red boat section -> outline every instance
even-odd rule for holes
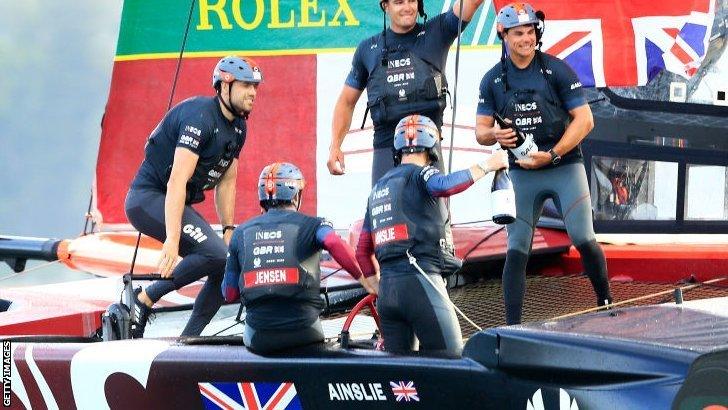
[[[242,152],[238,169],[237,210],[236,221],[245,220],[260,213],[255,191],[260,170],[267,164],[274,161],[294,162],[308,179],[302,208],[305,212],[316,213],[316,81],[316,55],[292,56],[260,57],[255,59],[264,74],[264,80],[259,89],[254,108],[249,120],[247,140]],[[115,62],[108,104],[102,126],[102,134],[96,173],[97,183],[97,205],[103,224],[127,224],[123,207],[126,193],[143,157],[146,139],[166,112],[177,60],[173,59],[148,59]],[[173,100],[175,104],[194,95],[215,95],[211,85],[211,72],[220,57],[183,59]],[[208,220],[217,221],[212,195],[210,191],[205,202],[196,207]]]
[[[88,336],[100,328],[100,316],[107,306],[118,298],[118,293],[76,289],[71,285],[58,284],[29,288],[0,290],[0,298],[13,301],[12,309],[0,314],[0,334],[53,334]],[[671,244],[661,245],[619,245],[603,244],[611,280],[674,283],[692,276],[700,282],[723,276],[728,266],[728,247],[720,245]],[[115,278],[128,271],[136,237],[134,232],[106,232],[86,236],[64,242],[59,248],[59,257],[67,266]],[[554,229],[538,229],[534,237],[533,254],[551,254],[539,263],[529,265],[529,274],[558,275],[580,273],[582,269],[578,252],[572,247],[566,232]],[[499,226],[460,226],[453,229],[458,256],[471,263],[504,260],[507,240],[505,229]],[[159,242],[143,236],[135,270],[136,274],[154,272],[160,246]],[[180,295],[192,299],[200,289],[199,283],[181,290]],[[353,225],[348,239],[351,243],[357,243],[361,221]],[[341,272],[331,279],[339,283],[353,280],[346,274]],[[102,287],[112,286],[103,282],[118,280],[110,278],[92,281]],[[328,268],[339,268],[333,261],[322,264]],[[176,303],[162,300],[158,306],[170,306]]]

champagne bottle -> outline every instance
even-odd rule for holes
[[[515,221],[516,210],[515,201],[515,194],[513,188],[512,182],[507,169],[503,169],[495,172],[491,188],[491,201],[492,219],[495,223],[503,225],[509,224]]]
[[[538,151],[538,147],[530,135],[526,135],[520,127],[513,123],[507,123],[504,118],[497,112],[493,114],[496,123],[497,122],[501,129],[507,129],[509,128],[514,130],[516,135],[516,147],[508,149],[516,156],[517,159],[524,159],[528,158],[528,153]]]

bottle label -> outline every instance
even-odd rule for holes
[[[529,152],[534,152],[538,151],[538,147],[533,139],[533,135],[529,133],[526,133],[525,140],[520,146],[513,148],[509,150],[514,154],[516,158],[520,160],[527,159]]]
[[[491,208],[493,217],[500,216],[510,216],[515,217],[516,213],[515,194],[513,189],[500,189],[491,192]]]

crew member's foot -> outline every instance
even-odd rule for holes
[[[137,287],[134,291],[134,299],[135,321],[131,324],[130,336],[135,339],[143,337],[146,325],[152,314],[152,308],[148,306],[139,299],[139,296],[142,291],[142,287]]]

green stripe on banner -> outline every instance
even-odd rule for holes
[[[220,55],[230,51],[251,55],[310,54],[333,51],[351,50],[363,39],[382,29],[382,15],[377,0],[194,0],[195,4],[185,50],[192,56],[206,57]],[[124,4],[119,39],[117,46],[117,60],[124,60],[171,57],[179,52],[192,0],[127,0]],[[482,10],[478,11],[463,36],[463,45],[473,46],[494,44],[488,40],[492,31],[495,16],[491,2],[484,2],[486,18],[481,19]],[[425,0],[426,10],[430,16],[435,16],[454,2],[449,0]],[[477,40],[473,41],[475,32],[479,33]]]

